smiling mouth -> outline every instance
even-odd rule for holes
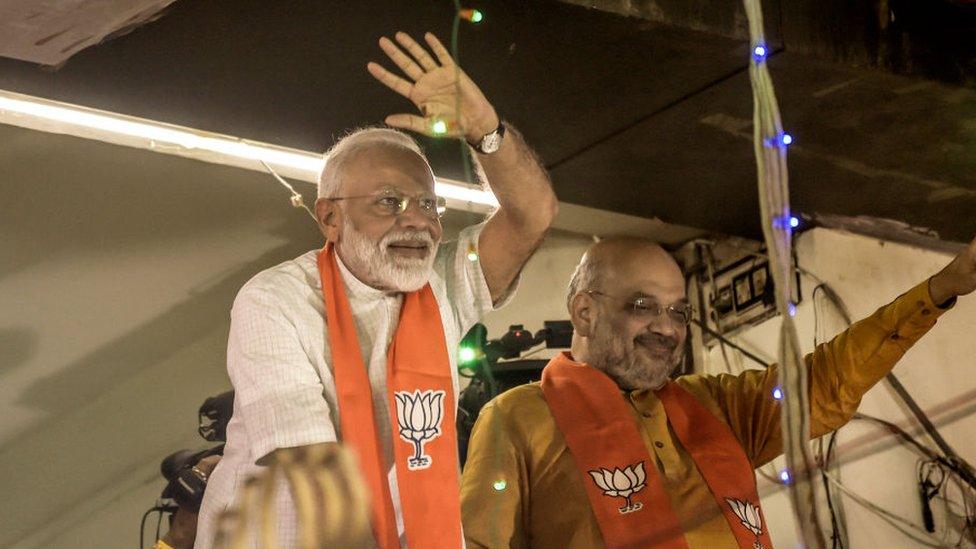
[[[428,253],[429,247],[426,243],[420,242],[398,242],[387,245],[391,252],[401,255],[412,257],[426,257]]]
[[[671,355],[673,351],[673,347],[658,343],[637,341],[638,345],[646,350],[653,355],[659,357],[667,357]]]

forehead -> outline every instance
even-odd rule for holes
[[[622,296],[635,297],[642,295],[654,298],[664,305],[687,299],[684,277],[675,262],[668,256],[658,253],[646,253],[642,251],[637,251],[613,264],[608,277],[608,287]]]
[[[389,146],[374,146],[357,151],[342,166],[340,175],[342,183],[342,194],[351,196],[369,194],[379,189],[392,187],[412,193],[427,192],[434,192],[434,177],[427,162],[416,153],[407,149]]]

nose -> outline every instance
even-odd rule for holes
[[[678,324],[674,321],[665,310],[662,314],[653,316],[650,321],[647,327],[649,332],[672,338],[677,337],[679,328]]]

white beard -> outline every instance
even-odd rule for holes
[[[346,217],[343,222],[343,231],[339,244],[343,252],[342,257],[347,265],[367,277],[364,282],[379,289],[400,292],[412,292],[420,289],[429,281],[439,243],[435,242],[428,231],[414,230],[392,230],[383,236],[378,243],[355,229]],[[410,240],[426,243],[429,254],[424,258],[414,258],[392,257],[388,246],[392,241]]]

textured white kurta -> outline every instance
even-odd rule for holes
[[[224,456],[210,477],[200,514],[195,548],[211,548],[219,514],[235,499],[244,480],[261,469],[255,462],[276,449],[342,440],[320,278],[315,250],[259,273],[241,288],[233,305],[228,350],[228,372],[235,390],[234,412],[228,427]],[[352,311],[363,360],[367,367],[372,391],[373,403],[401,537],[403,533],[393,455],[391,419],[386,390],[387,350],[398,325],[402,294],[389,294],[361,283],[338,261]],[[471,245],[476,247],[483,224],[463,229],[457,241],[443,244],[437,255],[430,283],[439,306],[450,359],[455,403],[458,391],[456,350],[461,337],[494,306],[479,261],[471,261],[467,256]],[[284,488],[278,494],[279,539],[282,549],[297,546],[294,507]]]

